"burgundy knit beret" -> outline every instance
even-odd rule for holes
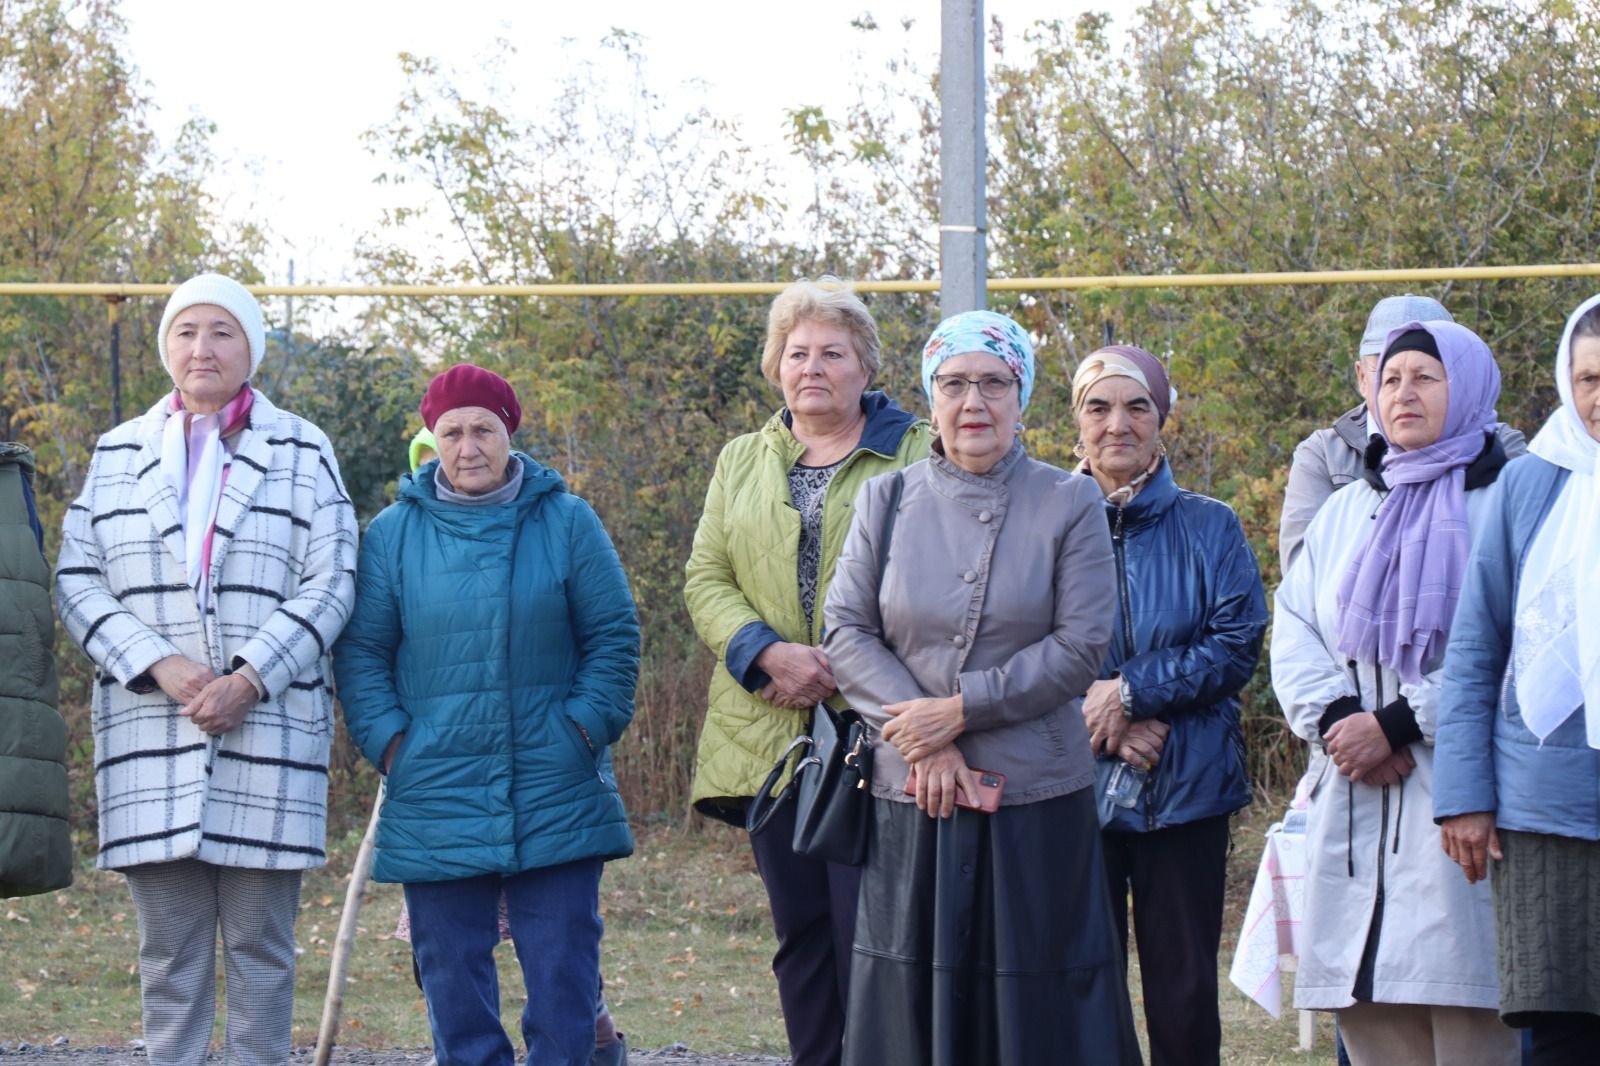
[[[522,410],[512,385],[503,378],[489,370],[462,362],[436,376],[430,383],[420,404],[420,410],[426,427],[432,432],[438,419],[447,412],[461,407],[482,407],[497,415],[505,425],[508,435],[514,434],[521,420]]]

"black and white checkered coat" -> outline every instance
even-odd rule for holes
[[[161,473],[160,456],[166,401],[101,437],[81,496],[68,510],[57,570],[58,611],[68,631],[98,666],[93,706],[101,869],[191,857],[229,867],[296,869],[323,863],[328,756],[332,724],[330,649],[345,625],[353,604],[358,525],[328,440],[315,425],[276,408],[257,391],[247,428],[239,434],[217,517],[210,572],[211,600],[203,625],[182,561],[184,535],[176,495]],[[193,725],[147,674],[154,662],[174,653],[210,665],[219,675],[246,661],[258,672],[268,693],[233,731],[212,738]]]

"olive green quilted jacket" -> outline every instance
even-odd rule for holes
[[[717,655],[697,757],[691,800],[698,811],[740,823],[745,800],[753,796],[787,744],[808,728],[810,712],[778,708],[747,689],[753,658],[772,640],[820,645],[824,603],[836,560],[851,524],[857,493],[869,478],[926,458],[932,439],[927,421],[910,415],[881,392],[862,396],[867,419],[860,443],[831,480],[824,497],[822,553],[814,621],[809,631],[800,599],[797,573],[801,520],[789,494],[788,473],[805,449],[790,431],[786,410],[777,412],[760,431],[733,439],[720,453],[686,568],[685,598],[698,635]]]
[[[67,886],[72,882],[73,868],[68,822],[69,795],[66,768],[66,729],[57,708],[57,678],[53,654],[54,620],[49,590],[51,574],[41,551],[28,492],[34,467],[31,452],[22,445],[0,442],[0,897],[29,895]]]

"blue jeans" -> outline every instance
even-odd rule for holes
[[[506,876],[490,875],[450,881],[406,884],[404,890],[411,916],[413,945],[421,976],[439,1066],[512,1066],[516,1057],[499,1016],[499,985],[492,951],[498,941],[498,903],[502,890],[506,896],[511,930],[528,997],[521,1021],[530,1066],[587,1066],[595,1048],[595,993],[599,980],[599,946],[603,927],[597,910],[602,861],[586,860]]]

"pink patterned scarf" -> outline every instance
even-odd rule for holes
[[[247,425],[253,404],[253,392],[247,382],[222,410],[213,414],[192,414],[184,408],[181,394],[175,389],[167,404],[168,416],[162,435],[161,470],[176,494],[183,523],[186,573],[203,618],[209,596],[209,573],[217,512],[232,456],[224,442]]]

